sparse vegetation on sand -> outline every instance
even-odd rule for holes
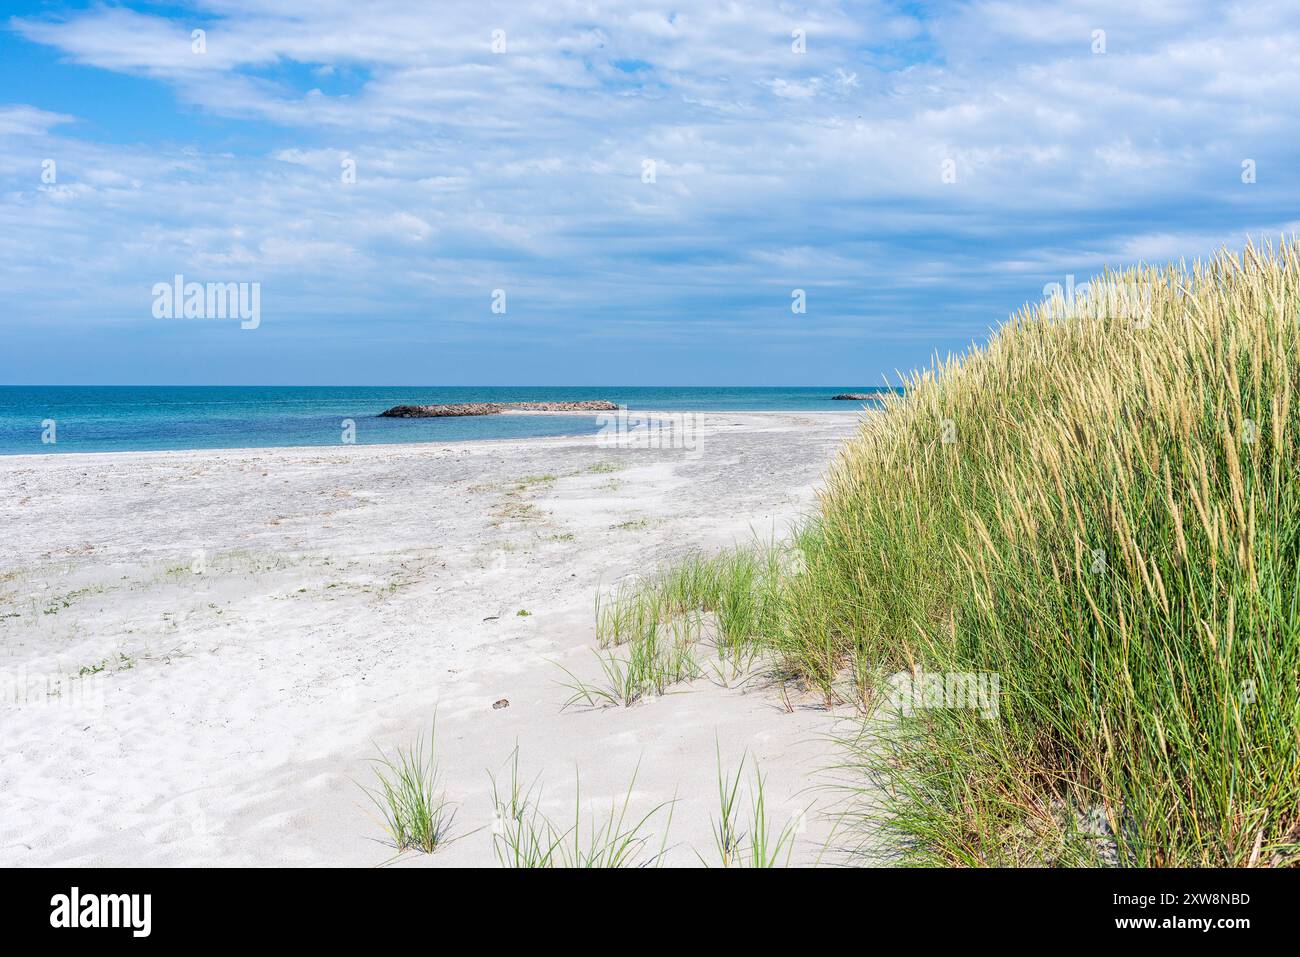
[[[601,682],[586,682],[561,665],[567,677],[561,684],[572,692],[564,707],[583,703],[590,707],[609,705],[630,706],[640,700],[652,699],[667,692],[671,686],[703,676],[704,672],[694,653],[699,626],[686,617],[647,628],[646,632],[622,647],[597,650],[596,656],[603,674]]]
[[[636,781],[635,772],[623,800],[613,799],[608,816],[595,815],[584,819],[580,781],[577,785],[572,823],[555,824],[542,812],[540,779],[525,786],[519,774],[519,755],[517,747],[509,759],[509,781],[502,783],[490,775],[494,808],[492,835],[494,850],[500,866],[514,868],[612,868],[658,866],[663,860],[674,802],[669,801],[655,806],[639,818],[631,818],[628,813]],[[652,848],[653,834],[647,829],[660,814],[666,817],[657,851]]]
[[[1191,268],[1143,268],[1102,278],[1097,290],[1127,290],[1123,296],[1098,295],[1062,315],[1059,302],[1023,309],[984,346],[911,378],[902,397],[888,394],[830,471],[817,513],[796,535],[793,563],[776,550],[750,557],[693,558],[598,612],[598,629],[609,644],[632,642],[670,614],[703,608],[717,615],[720,633],[773,654],[778,667],[815,685],[830,700],[856,699],[869,713],[885,702],[884,675],[992,674],[1001,686],[995,715],[942,701],[894,721],[863,720],[863,734],[848,741],[849,764],[884,802],[860,811],[913,864],[1286,865],[1300,861],[1300,526],[1300,416],[1295,393],[1300,364],[1300,244],[1222,255]]]
[[[765,551],[731,550],[713,558],[694,553],[648,580],[624,581],[606,596],[597,595],[595,612],[597,641],[596,655],[603,679],[589,683],[561,665],[568,679],[561,683],[572,692],[565,707],[581,703],[594,707],[605,705],[629,706],[639,700],[665,694],[672,686],[712,674],[721,685],[746,675],[759,654],[772,648],[765,638],[784,584],[780,572],[784,555],[774,547]]]
[[[441,787],[436,748],[436,722],[426,742],[422,735],[406,750],[398,749],[392,757],[380,750],[377,758],[372,759],[379,783],[376,789],[366,789],[366,793],[379,811],[393,846],[400,852],[414,849],[430,854],[449,840],[456,809],[447,799]]]
[[[733,777],[723,770],[720,745],[717,750],[719,814],[713,821],[714,844],[718,863],[723,867],[775,868],[789,865],[799,819],[795,818],[784,825],[779,832],[774,832],[766,807],[764,776],[755,761],[753,784],[750,793],[750,813],[747,821],[741,818],[740,789],[748,754],[743,755]],[[700,861],[708,866],[710,862],[701,856]]]

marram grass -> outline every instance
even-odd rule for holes
[[[510,777],[508,785],[500,784],[495,776],[490,774],[494,808],[492,832],[493,846],[499,865],[506,868],[620,868],[661,866],[667,850],[667,839],[676,800],[660,803],[638,819],[629,815],[639,764],[621,802],[613,797],[608,816],[591,815],[585,821],[580,781],[575,778],[574,812],[571,825],[556,824],[542,812],[540,778],[525,787],[519,774],[519,751],[517,745],[510,758]],[[652,853],[652,834],[647,829],[663,811],[667,814],[658,850]]]
[[[366,789],[366,793],[379,811],[394,848],[399,852],[416,849],[430,854],[449,841],[456,810],[441,789],[441,777],[436,747],[436,717],[426,747],[423,736],[418,737],[413,745],[405,750],[399,749],[391,757],[380,750],[377,758],[371,759],[380,785],[375,789]]]
[[[660,601],[707,599],[750,641],[769,647],[785,672],[803,676],[831,700],[856,697],[868,712],[879,703],[879,675],[901,670],[997,674],[1001,691],[995,718],[971,709],[928,708],[900,721],[866,720],[849,762],[873,780],[862,791],[879,796],[861,827],[908,863],[985,865],[1118,863],[1139,865],[1274,866],[1300,862],[1300,412],[1295,393],[1300,364],[1300,243],[1283,243],[1184,267],[1143,268],[1105,276],[1094,287],[1111,291],[1064,311],[1059,301],[1025,308],[981,347],[915,376],[866,421],[828,473],[817,515],[798,533],[799,567],[720,594],[718,581],[738,582],[733,555],[655,581]]]
[[[1300,852],[1300,497],[1295,382],[1300,366],[1300,247],[1289,243],[1275,252],[1250,249],[1186,269],[1140,269],[1102,279],[1109,288],[1136,290],[1115,309],[1101,299],[1070,316],[1043,304],[1018,313],[986,346],[916,378],[865,425],[829,474],[819,517],[801,539],[809,573],[797,580],[781,645],[799,661],[820,661],[819,681],[855,657],[883,668],[997,673],[1003,690],[996,721],[970,711],[936,709],[881,742],[886,784],[900,797],[893,818],[922,860],[952,863],[1087,862],[1076,821],[1100,810],[1120,862],[1150,865],[1236,865],[1289,862]]]
[[[734,777],[723,769],[720,744],[714,743],[717,754],[719,814],[712,822],[717,863],[724,868],[738,867],[773,868],[789,866],[800,817],[790,820],[778,832],[774,829],[766,804],[765,778],[755,760],[753,783],[750,794],[750,814],[747,822],[741,819],[740,786],[749,752],[743,753]],[[702,864],[710,867],[710,862],[696,852]]]

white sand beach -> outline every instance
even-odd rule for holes
[[[758,679],[738,689],[705,679],[631,708],[568,708],[559,664],[595,678],[593,602],[598,590],[688,552],[783,534],[812,505],[819,476],[862,413],[709,413],[695,451],[603,447],[595,436],[466,443],[0,457],[4,546],[0,564],[0,865],[380,865],[394,856],[360,786],[374,784],[374,750],[409,746],[437,715],[439,754],[447,798],[458,806],[454,841],[431,855],[407,853],[399,866],[494,865],[489,772],[502,772],[517,742],[524,776],[541,778],[546,813],[572,819],[576,773],[584,803],[599,817],[634,784],[633,817],[675,797],[666,862],[690,866],[711,853],[717,800],[715,739],[729,768],[748,750],[767,776],[769,810],[778,825],[802,812],[793,861],[814,863],[831,825],[832,794],[816,788],[836,754],[829,740],[838,716],[792,687],[790,701]],[[659,841],[667,817],[648,825]]]

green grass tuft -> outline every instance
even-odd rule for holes
[[[393,845],[398,851],[415,850],[431,853],[448,841],[456,811],[441,790],[436,751],[436,722],[426,743],[421,735],[408,750],[398,749],[391,758],[379,749],[379,757],[372,759],[379,782],[377,789],[364,789],[379,811]]]
[[[750,814],[747,824],[741,820],[740,787],[748,754],[744,753],[733,777],[724,771],[719,746],[717,752],[719,812],[712,825],[718,861],[722,867],[776,868],[788,865],[792,853],[798,818],[789,821],[778,831],[774,831],[767,812],[764,776],[755,762],[753,785],[750,790]],[[701,863],[708,864],[701,856]]]
[[[519,753],[516,747],[509,761],[510,774],[508,786],[503,786],[490,774],[494,807],[493,840],[497,861],[504,868],[615,868],[657,866],[663,861],[674,802],[665,802],[655,806],[638,819],[628,815],[639,767],[622,800],[614,799],[608,815],[591,817],[584,821],[580,782],[577,778],[572,823],[562,827],[552,822],[540,809],[541,797],[540,778],[525,787],[519,775]],[[667,817],[658,850],[651,853],[653,835],[647,830],[653,820],[666,811]]]

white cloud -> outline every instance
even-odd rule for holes
[[[1300,19],[1282,3],[1221,10],[1218,5],[978,3],[939,9],[926,21],[885,3],[687,2],[656,12],[639,3],[559,0],[535,8],[500,2],[428,4],[210,0],[188,17],[102,6],[57,18],[15,18],[14,31],[76,63],[164,83],[216,131],[183,147],[164,134],[153,145],[100,142],[72,117],[21,104],[0,107],[0,169],[8,202],[0,212],[0,251],[13,266],[14,322],[56,309],[89,317],[111,302],[135,309],[130,291],[178,271],[223,270],[276,285],[304,316],[362,296],[376,310],[421,311],[435,287],[442,302],[476,309],[486,286],[515,283],[540,315],[573,322],[584,297],[592,314],[658,322],[695,307],[722,324],[749,321],[773,281],[816,280],[832,292],[815,300],[847,317],[888,299],[894,316],[911,315],[918,343],[939,326],[933,296],[946,285],[950,301],[999,303],[1035,285],[1031,272],[1087,271],[1099,256],[1148,258],[1265,228],[1295,211],[1276,209],[1284,184],[1300,185]],[[41,299],[73,260],[80,280],[51,304]],[[59,183],[40,183],[40,157],[59,159]],[[1241,159],[1259,160],[1259,184],[1240,183]],[[1107,30],[1107,53],[1091,53],[1091,30]],[[793,28],[806,29],[807,53],[790,50]],[[206,29],[206,53],[192,53],[190,31]],[[505,30],[507,53],[491,52],[492,30]],[[355,159],[357,183],[342,182],[340,163]],[[940,163],[956,160],[957,183],[943,183]],[[643,159],[656,160],[655,183],[642,183]]]
[[[64,114],[55,113],[22,104],[16,105],[0,106],[0,136],[13,137],[36,136],[47,133],[57,125],[73,122],[74,117]]]

